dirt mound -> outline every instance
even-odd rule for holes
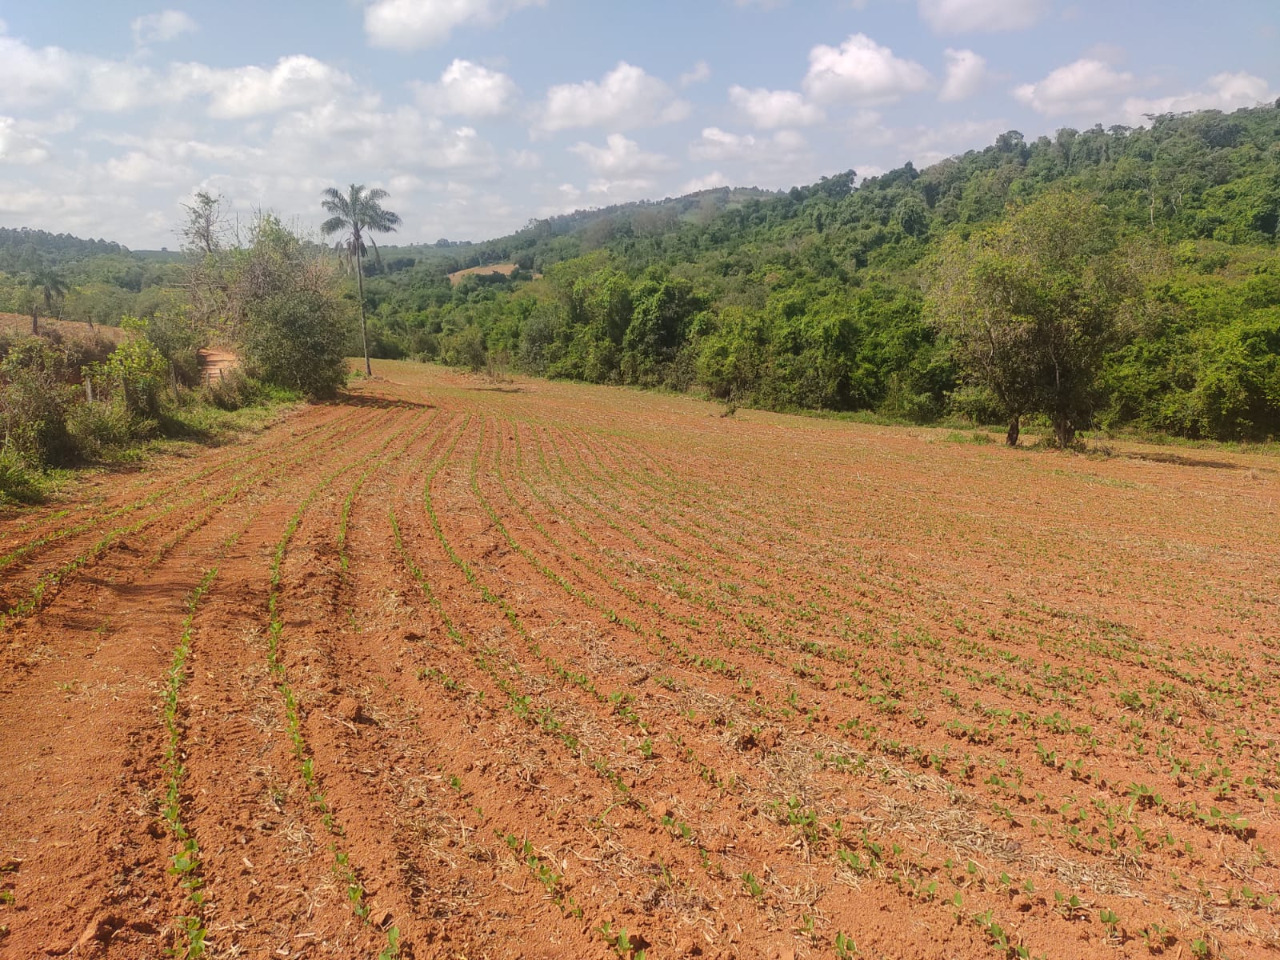
[[[346,957],[738,957],[1261,956],[1276,949],[1277,819],[1275,583],[1280,579],[1280,480],[1270,469],[1200,470],[1121,457],[1104,460],[938,442],[938,433],[742,413],[728,421],[685,399],[540,381],[536,390],[495,393],[435,367],[383,363],[347,403],[306,408],[252,441],[85,488],[84,496],[0,520],[0,757],[0,957],[182,955],[204,942],[215,956]],[[1271,466],[1266,458],[1214,453],[1244,467]]]

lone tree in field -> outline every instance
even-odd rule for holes
[[[65,280],[55,269],[47,267],[39,267],[27,277],[27,286],[33,291],[34,295],[31,300],[32,318],[32,334],[38,333],[38,313],[41,300],[45,306],[46,316],[52,316],[54,302],[66,295],[69,289]]]
[[[321,225],[321,231],[326,236],[342,234],[335,247],[355,270],[357,279],[362,342],[367,375],[371,375],[363,287],[363,258],[369,252],[364,243],[367,237],[380,264],[380,254],[371,234],[394,232],[402,220],[397,214],[382,207],[380,202],[388,196],[387,191],[377,188],[366,190],[364,186],[352,184],[345,195],[336,188],[325,189],[322,207],[332,216]]]
[[[1096,376],[1106,349],[1113,343],[1121,313],[1129,296],[1129,275],[1117,253],[1117,238],[1107,211],[1090,197],[1061,191],[1050,193],[1009,213],[1001,223],[963,239],[954,234],[944,243],[929,291],[928,308],[932,322],[952,342],[964,379],[990,393],[1009,419],[1008,444],[1017,445],[1023,415],[1044,412],[1052,423],[1057,444],[1066,448],[1091,418]]]

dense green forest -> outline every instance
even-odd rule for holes
[[[453,287],[445,274],[458,264],[435,259],[370,281],[376,350],[385,356],[418,356],[478,367],[494,359],[530,373],[592,381],[702,389],[717,397],[777,409],[871,410],[926,422],[952,412],[988,421],[1003,419],[996,398],[966,375],[953,344],[929,315],[929,292],[949,237],[962,238],[1004,221],[1014,209],[1051,192],[1096,199],[1133,276],[1141,309],[1128,311],[1106,342],[1079,426],[1126,427],[1197,437],[1262,439],[1280,433],[1280,257],[1275,246],[1280,209],[1280,109],[1264,108],[1154,118],[1149,127],[1070,130],[1029,142],[1013,131],[989,146],[917,171],[911,164],[857,185],[853,170],[773,197],[748,197],[726,209],[620,209],[566,231],[540,222],[486,247],[489,260],[506,258],[544,279],[469,276]]]
[[[919,170],[910,164],[862,182],[852,170],[782,193],[729,189],[533,222],[511,236],[486,242],[387,247],[364,263],[371,349],[375,356],[438,360],[479,370],[489,365],[552,377],[701,391],[732,403],[784,410],[866,411],[923,422],[954,415],[988,423],[1044,414],[1064,441],[1078,428],[1134,429],[1199,438],[1260,440],[1280,436],[1280,108],[1154,116],[1147,126],[1066,130],[1030,141],[1012,130],[988,146]],[[64,315],[106,322],[123,312],[147,317],[167,310],[180,280],[180,265],[112,250],[87,251],[75,260],[69,239],[25,232],[26,275],[13,242],[0,247],[0,309],[27,310],[40,292],[25,279],[31,256],[50,256],[69,280]],[[972,338],[988,338],[1014,372],[990,370]],[[464,268],[499,262],[517,265],[512,274],[449,276]],[[1074,362],[1068,384],[1062,356]]]

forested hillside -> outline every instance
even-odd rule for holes
[[[407,260],[452,272],[478,266],[510,262],[518,263],[528,272],[536,261],[549,262],[572,258],[614,239],[621,231],[640,236],[663,234],[686,222],[706,223],[723,211],[737,209],[748,202],[773,198],[779,194],[759,189],[722,187],[658,201],[643,201],[584,210],[533,221],[511,236],[480,242],[439,240],[435,243],[383,247],[384,265],[403,264]],[[371,274],[377,270],[376,264],[370,267]]]
[[[480,369],[490,364],[544,376],[702,391],[728,402],[784,410],[866,411],[924,422],[957,415],[992,424],[1043,414],[1066,440],[1076,429],[1129,427],[1196,438],[1260,440],[1280,436],[1280,108],[1157,116],[1145,127],[1061,131],[1031,142],[1011,130],[990,146],[918,170],[910,164],[862,182],[852,170],[782,193],[729,188],[535,221],[511,236],[483,242],[390,246],[364,262],[373,355],[433,360]],[[0,310],[113,324],[123,316],[175,317],[189,296],[175,255],[138,256],[116,244],[24,229],[0,231]],[[463,269],[511,263],[504,273],[452,276]],[[983,361],[975,336],[1004,368]]]
[[[85,240],[66,234],[54,234],[41,230],[25,228],[0,228],[0,270],[9,271],[21,269],[34,258],[51,263],[58,263],[95,256],[128,253],[127,249],[114,242],[93,239]]]
[[[719,211],[691,205],[679,215],[625,209],[578,224],[538,223],[486,247],[487,262],[507,256],[526,269],[512,276],[469,277],[453,286],[445,274],[461,264],[432,259],[369,283],[376,351],[385,356],[417,356],[480,368],[493,357],[530,373],[592,381],[704,389],[716,396],[778,409],[869,410],[926,421],[954,411],[993,421],[1004,416],[990,390],[959,363],[952,343],[931,320],[930,292],[948,237],[964,239],[999,224],[1018,206],[1055,192],[1101,204],[1113,261],[1123,262],[1129,278],[1126,306],[1101,341],[1100,369],[1087,385],[1085,425],[1133,426],[1194,437],[1263,438],[1280,433],[1280,263],[1275,244],[1280,212],[1280,109],[1271,107],[1156,117],[1148,127],[1070,130],[1029,142],[1016,132],[1003,133],[991,146],[917,170],[911,164],[858,184],[854,170],[772,197],[753,197]]]

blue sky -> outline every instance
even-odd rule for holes
[[[224,0],[218,4],[116,0],[0,1],[0,222],[116,239],[135,248],[173,246],[182,203],[200,188],[223,194],[243,215],[270,208],[306,231],[318,224],[320,189],[353,181],[384,186],[404,220],[400,240],[481,239],[509,232],[534,217],[728,184],[783,188],[851,168],[869,176],[911,160],[921,167],[1017,128],[1030,138],[1066,126],[1141,124],[1146,113],[1244,106],[1280,98],[1280,3],[1275,0],[1076,0],[608,0]]]

